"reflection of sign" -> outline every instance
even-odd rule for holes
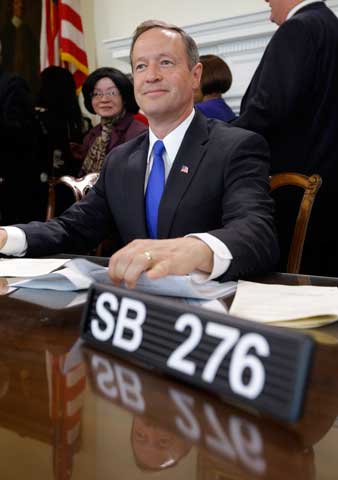
[[[170,386],[166,392],[167,397],[161,397],[162,405],[161,411],[174,412],[172,418],[167,418],[167,423],[171,423],[170,428],[175,430],[187,440],[193,443],[201,443],[216,454],[229,460],[238,461],[254,473],[262,474],[265,470],[265,462],[263,454],[263,443],[260,431],[253,423],[235,414],[229,415],[224,425],[224,418],[220,419],[215,407],[210,402],[203,402],[202,409],[199,405],[200,412],[196,411],[196,406],[194,396]],[[97,355],[93,354],[90,360],[90,365],[95,383],[100,393],[136,414],[143,414],[150,410],[148,403],[155,393],[146,390],[139,375],[131,368]]]
[[[147,371],[123,363],[86,349],[84,353],[93,389],[108,401],[131,412],[138,418],[142,416],[144,424],[154,425],[157,429],[180,435],[189,445],[193,444],[199,447],[199,460],[207,458],[228,473],[228,478],[248,478],[248,473],[266,478],[278,478],[280,464],[283,463],[285,478],[308,478],[305,473],[311,466],[311,448],[304,449],[298,437],[290,430],[274,425],[263,419],[240,411],[233,406],[225,405],[212,397],[193,390],[162,377],[157,377]],[[116,415],[111,415],[112,423]],[[210,468],[206,477],[210,476]]]
[[[91,289],[82,329],[84,339],[96,347],[112,353],[122,354],[153,367],[223,396],[234,399],[282,419],[295,420],[300,416],[304,390],[313,348],[313,341],[305,335],[265,326],[212,312],[189,305],[166,301],[143,294],[119,289],[96,286]]]

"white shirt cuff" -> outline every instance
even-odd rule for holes
[[[21,257],[25,255],[28,246],[27,243],[26,236],[24,231],[16,227],[1,227],[1,229],[5,230],[8,236],[6,244],[0,249],[0,253],[5,255]]]
[[[193,280],[197,283],[205,283],[218,277],[227,271],[230,265],[233,258],[231,252],[224,243],[214,236],[208,233],[197,233],[186,235],[188,236],[197,237],[209,246],[209,247],[213,252],[213,271],[209,274],[201,272],[193,272],[191,275]]]

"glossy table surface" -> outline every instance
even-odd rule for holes
[[[294,425],[283,424],[225,403],[208,394],[142,368],[91,349],[79,341],[83,294],[19,290],[0,297],[0,446],[1,450],[0,479],[133,479],[156,478],[212,480],[249,479],[337,479],[338,473],[338,323],[315,331],[317,345],[306,397],[303,418]],[[276,275],[264,279],[281,283],[338,285],[338,279]]]

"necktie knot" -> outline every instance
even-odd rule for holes
[[[154,144],[153,148],[153,152],[154,156],[162,156],[163,153],[165,148],[163,141],[159,140],[157,140]]]

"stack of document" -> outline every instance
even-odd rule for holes
[[[41,273],[42,267],[37,264],[36,266],[31,265],[31,278],[10,283],[12,288],[26,288],[43,289],[65,291],[75,291],[88,289],[93,282],[98,282],[113,286],[112,282],[108,274],[108,269],[86,260],[77,258],[72,260],[59,260],[60,264],[50,264],[51,268],[48,273],[41,275],[32,275],[34,268]],[[136,286],[136,289],[150,294],[177,297],[204,299],[214,299],[223,297],[234,293],[236,288],[236,282],[231,282],[221,283],[214,281],[209,281],[202,284],[195,282],[191,276],[170,276],[156,280],[149,280],[145,274],[142,274]],[[51,260],[45,259],[40,260],[20,259],[6,260],[12,263],[7,265],[7,270],[1,263],[0,268],[0,276],[5,276],[3,272],[7,272],[7,276],[13,275],[17,277],[22,273],[26,274],[29,266],[29,262],[43,262],[45,269]],[[64,264],[64,267],[56,271],[50,271]]]
[[[243,281],[239,281],[238,284],[236,294],[229,312],[232,315],[259,322],[292,328],[314,328],[334,322],[338,319],[338,287],[331,287],[300,285],[293,286],[272,284],[265,284]]]

